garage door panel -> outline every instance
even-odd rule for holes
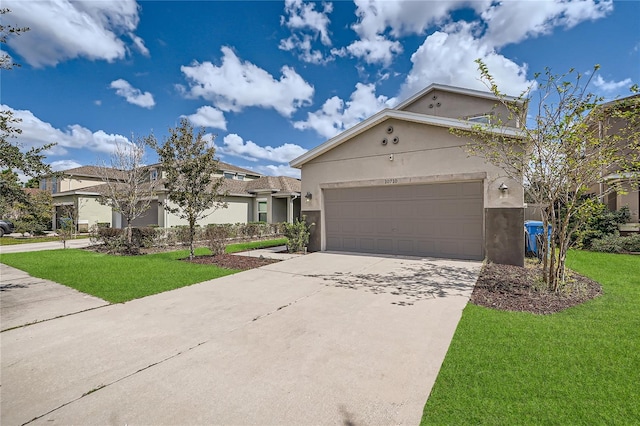
[[[459,182],[422,185],[398,185],[378,187],[334,189],[325,190],[325,217],[327,249],[364,252],[472,259],[482,259],[484,254],[483,243],[483,182]]]

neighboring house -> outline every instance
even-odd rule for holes
[[[292,220],[300,215],[300,180],[292,178],[264,176],[250,170],[241,168],[224,162],[219,162],[220,170],[214,177],[225,177],[221,192],[228,195],[224,198],[227,208],[217,210],[198,223],[203,226],[212,223],[244,223],[258,221],[272,223]],[[99,168],[95,166],[83,166],[78,168],[64,171],[62,177],[41,179],[41,188],[52,192],[55,210],[53,221],[54,229],[57,228],[58,220],[71,214],[75,215],[79,230],[83,231],[100,222],[118,228],[126,226],[120,215],[109,207],[99,203],[102,181]],[[161,164],[149,165],[149,181],[158,181],[151,205],[146,214],[133,221],[134,226],[156,225],[162,227],[169,227],[188,224],[176,215],[168,212],[164,207],[168,200],[168,195],[162,183],[163,176]],[[122,180],[122,172],[113,169],[110,179]]]
[[[470,129],[474,123],[485,123],[499,120],[508,127],[500,135],[521,139],[520,120],[525,117],[527,105],[514,98],[506,98],[521,109],[522,116],[510,118],[506,107],[491,93],[433,84],[392,109],[385,109],[293,160],[291,165],[302,170],[302,215],[306,215],[308,222],[316,224],[311,229],[310,251],[325,250],[481,260],[485,258],[496,263],[524,265],[524,201],[522,185],[508,179],[503,171],[485,162],[482,158],[469,156],[464,147],[470,140],[452,135],[450,128]]]
[[[627,176],[615,167],[611,167],[603,173],[603,182],[598,188],[592,188],[591,192],[595,194],[608,194],[602,199],[610,211],[614,211],[619,210],[623,207],[628,207],[631,215],[630,223],[620,226],[621,232],[640,232],[640,192],[637,183],[633,184],[629,181]],[[620,145],[620,149],[623,154],[627,156],[631,155],[631,149],[637,150],[634,155],[637,159],[638,140],[633,142],[625,138],[629,135],[623,133],[629,124],[626,120],[619,118],[608,116],[605,123],[601,122],[597,122],[599,134],[604,138],[607,134],[617,134],[621,136]],[[615,105],[620,106],[622,102],[634,104],[637,109],[640,102],[640,95],[633,95],[628,97],[616,100],[602,105],[605,112],[610,111],[610,107]],[[617,183],[620,187],[621,191],[610,191],[612,185]],[[635,143],[635,148],[630,147]],[[633,131],[638,132],[640,128]],[[639,123],[633,123],[637,126]]]

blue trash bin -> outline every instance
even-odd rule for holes
[[[537,242],[537,235],[541,235],[544,233],[543,222],[541,221],[536,221],[530,220],[524,222],[525,234],[525,248],[527,253],[531,253],[536,256],[541,255],[538,251]],[[548,225],[548,238],[550,242],[551,236],[551,232],[552,228],[551,225]]]

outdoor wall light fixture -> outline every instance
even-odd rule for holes
[[[305,195],[305,200],[309,203],[312,198],[312,193],[308,191]]]
[[[503,181],[498,188],[500,191],[500,192],[504,194],[508,189],[508,187]]]

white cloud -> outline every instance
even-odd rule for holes
[[[247,61],[242,62],[229,47],[222,47],[223,56],[221,66],[215,66],[211,62],[195,63],[190,66],[182,66],[181,70],[189,82],[189,89],[183,89],[186,96],[193,97],[200,97],[212,101],[216,107],[225,112],[230,111],[238,112],[247,107],[255,106],[265,108],[273,108],[282,115],[288,117],[301,106],[310,104],[315,89],[308,83],[292,68],[285,66],[281,69],[282,75],[278,81],[266,71]]]
[[[293,123],[294,127],[301,130],[310,129],[314,130],[323,137],[330,138],[343,131],[351,127],[381,110],[394,104],[396,100],[382,95],[378,96],[375,95],[375,85],[371,84],[366,85],[361,83],[357,83],[355,91],[350,96],[350,100],[346,102],[336,96],[328,99],[323,105],[321,109],[315,112],[308,112],[306,121],[298,121]]]
[[[55,161],[50,164],[53,171],[60,171],[67,170],[79,167],[83,166],[82,165],[74,160],[57,160],[59,161]]]
[[[604,80],[601,75],[597,75],[593,81],[594,86],[606,92],[613,92],[622,89],[630,87],[633,81],[629,78],[617,82],[613,80],[609,81]]]
[[[31,65],[35,67],[54,65],[64,60],[82,57],[92,60],[105,60],[110,62],[126,57],[127,47],[121,36],[128,36],[139,50],[145,53],[143,41],[133,34],[139,23],[138,6],[135,0],[89,1],[52,0],[45,1],[4,0],[3,6],[11,10],[11,19],[13,24],[19,27],[26,26],[32,29],[19,37],[11,37],[7,43]]]
[[[330,21],[328,15],[332,12],[333,8],[332,3],[323,3],[323,11],[315,11],[316,3],[306,3],[302,0],[285,0],[285,12],[286,16],[281,16],[281,24],[289,28],[292,34],[288,38],[280,40],[279,49],[287,51],[291,51],[297,54],[302,61],[315,64],[324,64],[334,59],[330,54],[325,55],[318,49],[313,49],[313,43],[319,38],[320,42],[324,46],[331,46],[331,41],[328,28]]]
[[[210,106],[203,106],[198,108],[195,114],[190,115],[186,116],[193,125],[201,127],[217,128],[227,131],[227,126],[226,128],[227,123],[225,118],[223,112],[217,109]]]
[[[130,83],[123,79],[111,81],[110,88],[116,89],[116,94],[125,98],[127,102],[138,106],[150,109],[155,106],[155,102],[153,96],[150,92],[146,92],[142,93],[139,89],[132,87]]]
[[[494,77],[501,91],[511,95],[518,95],[534,84],[534,81],[527,80],[527,64],[520,65],[499,54],[483,40],[474,37],[474,25],[464,22],[447,26],[446,31],[434,33],[427,37],[424,42],[411,57],[412,68],[406,78],[398,98],[405,99],[432,83],[445,84],[487,91],[487,87],[479,79],[480,75],[474,60],[478,58],[482,59]]]
[[[32,112],[27,110],[15,110],[5,105],[0,105],[0,109],[12,111],[15,118],[22,120],[17,126],[23,131],[14,140],[22,149],[26,150],[32,147],[39,147],[51,143],[58,143],[46,153],[56,156],[66,155],[69,149],[86,149],[97,152],[112,153],[117,143],[130,143],[126,137],[116,134],[109,134],[101,130],[94,132],[77,124],[71,125],[63,130],[58,129],[34,116]]]
[[[244,141],[243,138],[236,134],[229,134],[223,138],[223,145],[217,147],[218,151],[223,154],[235,156],[247,159],[252,161],[263,160],[273,161],[279,163],[287,163],[293,159],[305,153],[307,150],[295,144],[286,143],[275,148],[270,146],[263,147],[258,145],[251,141]]]
[[[370,64],[378,63],[388,67],[396,55],[402,53],[403,49],[399,41],[391,39],[413,34],[423,34],[432,25],[442,23],[449,19],[451,11],[464,7],[482,8],[490,4],[490,0],[465,1],[455,0],[446,0],[426,2],[411,0],[388,1],[366,0],[355,0],[358,22],[352,25],[352,29],[358,34],[359,40],[355,41],[345,48],[333,51],[334,53],[342,56],[347,53],[355,57],[360,58]]]
[[[613,2],[609,0],[602,1],[586,0],[574,0],[572,1],[516,1],[495,3],[488,7],[481,15],[487,26],[487,30],[484,38],[487,43],[495,47],[500,47],[512,43],[516,43],[532,37],[551,33],[555,27],[571,28],[583,21],[601,19],[613,10]]]
[[[328,15],[333,9],[332,3],[323,3],[323,12],[315,11],[316,3],[306,3],[302,0],[285,0],[285,12],[289,18],[281,17],[281,23],[293,30],[309,30],[316,34],[320,35],[321,43],[328,46],[332,43],[329,36],[328,26],[330,22]]]
[[[332,54],[339,56],[346,56],[347,51],[352,56],[359,58],[370,64],[381,64],[389,67],[395,55],[402,53],[403,49],[400,42],[389,40],[383,36],[376,36],[369,39],[356,40],[345,48],[332,50]]]
[[[129,33],[129,36],[132,40],[137,50],[143,55],[149,58],[150,54],[150,53],[148,49],[145,45],[143,39],[139,37],[132,33]]]
[[[258,166],[254,168],[260,173],[265,175],[276,176],[287,176],[295,178],[300,179],[301,175],[301,170],[293,168],[287,165],[266,165],[264,166]]]

